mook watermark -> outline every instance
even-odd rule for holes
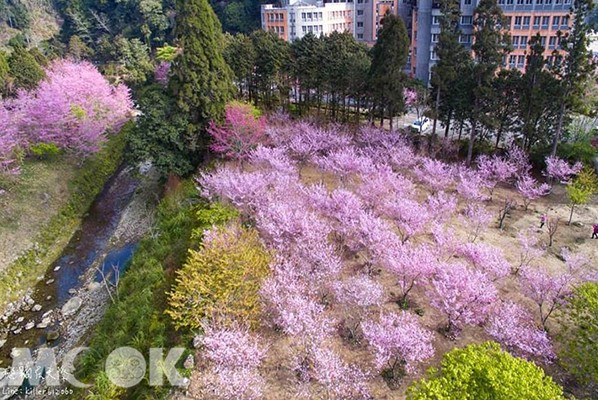
[[[67,352],[59,367],[56,360],[56,355],[53,348],[40,348],[34,358],[29,348],[14,348],[11,354],[13,358],[12,367],[0,369],[0,391],[17,390],[22,391],[35,390],[36,386],[43,382],[46,392],[52,388],[67,383],[77,388],[84,388],[92,386],[76,379],[75,359],[87,350],[87,347],[76,347]],[[151,348],[146,356],[132,347],[120,347],[111,352],[106,359],[105,366],[105,371],[108,378],[114,385],[124,388],[129,388],[135,386],[141,382],[149,371],[149,386],[163,386],[166,382],[173,386],[184,387],[189,384],[189,380],[181,375],[175,366],[185,351],[185,348],[173,348],[166,351],[162,348]]]

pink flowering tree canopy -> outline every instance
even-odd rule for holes
[[[529,358],[536,357],[548,361],[554,359],[555,355],[546,332],[535,326],[533,316],[521,306],[509,301],[498,303],[491,314],[485,328],[490,335],[508,350],[518,356]]]
[[[231,399],[248,400],[256,400],[262,398],[265,381],[260,375],[258,370],[267,354],[267,349],[258,343],[259,338],[252,336],[246,328],[235,325],[231,327],[221,327],[207,324],[204,328],[204,335],[199,338],[202,346],[202,354],[209,362],[209,366],[203,377],[203,382],[206,388],[215,398],[225,400]]]
[[[516,186],[517,189],[523,198],[525,210],[527,210],[531,202],[532,201],[549,194],[551,190],[551,186],[546,183],[540,184],[532,177],[529,175],[524,175],[517,181]]]
[[[456,335],[467,324],[480,324],[485,322],[492,304],[497,300],[498,294],[497,290],[485,273],[481,271],[471,270],[463,264],[457,263],[440,265],[431,281],[431,289],[427,292],[431,300],[431,304],[446,316],[447,320],[446,330],[449,335]]]
[[[433,334],[421,326],[416,315],[403,311],[399,313],[382,313],[378,321],[369,320],[362,322],[362,329],[367,342],[374,351],[376,369],[380,370],[389,369],[393,375],[399,372],[413,372],[418,364],[434,355]]]
[[[207,130],[212,138],[213,142],[209,149],[232,159],[246,160],[250,155],[251,151],[255,149],[258,145],[266,143],[266,121],[264,117],[256,115],[256,111],[251,105],[235,102],[227,105],[225,109],[225,118],[223,124],[218,124],[213,121],[210,122]]]
[[[573,165],[571,165],[566,161],[555,156],[550,156],[545,159],[546,164],[546,168],[544,172],[543,172],[545,176],[551,179],[554,179],[560,182],[568,182],[572,176],[580,172],[583,166],[579,161]]]
[[[133,106],[128,88],[124,85],[112,86],[108,82],[91,63],[59,60],[49,65],[46,72],[46,77],[35,90],[28,92],[20,92],[14,102],[14,108],[20,111],[21,119],[16,122],[19,128],[19,133],[27,144],[42,143],[52,143],[59,147],[85,153],[97,151],[101,142],[105,140],[107,132],[118,130],[131,116]]]

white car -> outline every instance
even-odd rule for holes
[[[426,116],[422,118],[415,121],[410,125],[411,129],[412,129],[419,132],[420,133],[425,131],[429,128],[431,123],[429,119]]]

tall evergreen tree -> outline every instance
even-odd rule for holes
[[[13,48],[13,50],[8,59],[10,74],[13,79],[14,89],[32,89],[36,87],[39,82],[45,77],[44,72],[33,56],[22,46],[18,45]]]
[[[264,105],[268,108],[273,108],[278,102],[279,94],[284,95],[288,98],[288,90],[285,94],[281,87],[286,85],[285,79],[287,72],[290,46],[276,34],[272,32],[266,32],[262,30],[257,30],[250,35],[256,54],[254,73],[254,84],[252,90],[256,90],[255,101],[261,100]]]
[[[321,104],[321,98],[324,76],[324,72],[322,68],[325,50],[323,37],[316,37],[313,33],[309,33],[300,39],[293,42],[291,46],[292,70],[293,79],[300,84],[296,91],[300,92],[296,94],[298,102],[308,108],[316,101],[318,105]],[[313,92],[315,95],[315,99],[311,97]]]
[[[492,82],[496,72],[510,48],[510,35],[503,30],[506,22],[502,10],[498,5],[496,0],[481,0],[475,10],[474,29],[474,43],[472,47],[475,58],[475,64],[472,70],[475,84],[473,91],[473,102],[470,118],[470,136],[467,157],[467,164],[471,163],[473,152],[473,147],[480,125],[492,125],[492,109],[491,105],[494,92]]]
[[[406,64],[409,50],[409,41],[404,23],[401,18],[394,15],[386,15],[383,20],[383,24],[378,34],[377,42],[371,50],[372,61],[369,73],[369,80],[372,97],[380,112],[381,122],[386,114],[390,119],[390,127],[393,128],[393,117],[404,111],[404,97],[403,92],[406,76],[403,70]]]
[[[251,93],[249,89],[252,79],[256,56],[256,52],[253,43],[249,37],[243,34],[237,34],[235,35],[225,34],[225,45],[223,53],[226,63],[230,66],[235,76],[235,81],[238,87],[240,98],[246,97],[251,101]]]
[[[589,43],[588,33],[589,27],[586,20],[593,8],[592,0],[574,0],[572,9],[573,13],[573,26],[568,34],[563,34],[559,31],[558,35],[561,43],[561,51],[555,54],[555,62],[553,66],[553,71],[560,81],[561,90],[560,107],[558,114],[558,121],[552,143],[551,155],[555,156],[562,134],[564,120],[567,114],[579,106],[587,81],[593,74],[595,66],[591,62],[591,54],[588,47]]]
[[[439,61],[432,67],[432,77],[431,81],[434,101],[434,117],[432,135],[436,135],[437,120],[441,117],[441,112],[445,111],[443,120],[445,124],[447,135],[455,105],[455,99],[461,95],[456,89],[458,80],[462,78],[464,73],[472,62],[470,52],[458,41],[461,33],[459,28],[460,10],[460,2],[456,0],[442,0],[440,4],[441,13],[440,22],[440,32],[435,50]],[[443,104],[443,110],[440,109]]]
[[[176,4],[177,10],[176,30],[177,34],[177,45],[182,49],[182,53],[175,60],[172,67],[172,77],[170,81],[170,87],[176,98],[178,109],[188,117],[189,122],[186,139],[191,150],[199,151],[205,147],[207,140],[204,130],[210,120],[219,120],[223,116],[225,104],[233,96],[232,72],[224,60],[222,53],[224,42],[220,23],[207,0],[178,0]]]

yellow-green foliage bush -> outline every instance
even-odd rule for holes
[[[185,265],[178,273],[174,289],[169,295],[169,308],[166,312],[170,315],[176,328],[200,328],[203,319],[224,316],[245,321],[255,326],[259,317],[260,309],[258,293],[262,282],[269,272],[270,255],[260,242],[257,232],[252,229],[245,229],[236,224],[230,224],[226,226],[215,227],[204,235],[203,243],[199,250],[190,250]]]

